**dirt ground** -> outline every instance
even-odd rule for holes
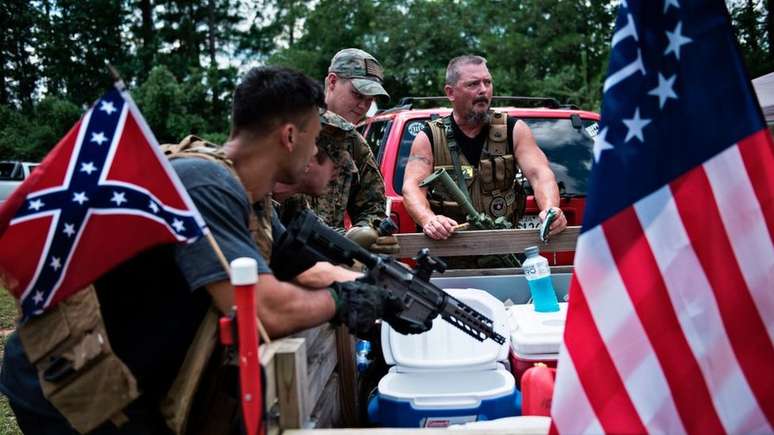
[[[0,286],[0,360],[1,362],[6,338],[13,330],[16,314],[16,310],[14,300],[10,294]],[[0,435],[20,435],[22,434],[17,425],[16,420],[4,395],[0,395]]]

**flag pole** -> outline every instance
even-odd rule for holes
[[[106,66],[109,70],[110,74],[120,91],[124,91],[126,88],[125,84],[120,75],[117,69],[110,64],[110,63],[106,58],[105,62]]]

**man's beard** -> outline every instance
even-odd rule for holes
[[[473,107],[464,116],[466,123],[473,125],[481,125],[490,121],[489,107],[487,105],[487,109],[481,112],[477,112]],[[484,97],[479,97],[481,98],[476,98],[473,102],[474,107],[478,102],[484,102],[488,103],[488,99]]]
[[[478,112],[474,110],[471,110],[466,113],[464,118],[469,125],[481,125],[490,122],[490,114],[488,110],[482,112]]]

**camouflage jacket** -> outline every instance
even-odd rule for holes
[[[330,181],[326,195],[315,197],[307,195],[296,195],[285,201],[283,209],[296,208],[300,205],[307,204],[329,226],[336,228],[343,228],[345,210],[349,215],[353,225],[361,225],[370,223],[375,219],[383,218],[385,211],[385,202],[384,183],[373,155],[365,140],[355,129],[353,125],[334,113],[327,111],[321,116],[322,129],[318,141],[318,147],[323,151],[327,152],[337,167],[338,176]]]

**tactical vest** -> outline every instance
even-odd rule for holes
[[[35,365],[43,394],[79,433],[88,433],[109,420],[119,427],[128,420],[122,410],[141,395],[136,380],[130,370],[112,351],[101,313],[97,295],[93,285],[76,293],[41,315],[30,319],[18,327],[18,334],[28,359]],[[187,352],[182,365],[166,397],[159,406],[169,428],[179,435],[185,432],[187,420],[197,388],[217,342],[218,311],[212,306],[205,316]],[[169,160],[185,157],[203,158],[222,164],[238,179],[231,162],[221,148],[189,135],[179,144],[161,146]],[[270,258],[272,242],[271,223],[271,196],[264,199],[264,213],[258,217],[252,208],[249,223],[250,232],[265,258]]]
[[[486,213],[494,219],[504,215],[512,223],[517,223],[524,212],[526,200],[526,193],[515,177],[518,170],[518,165],[512,152],[508,153],[507,114],[499,112],[490,112],[490,124],[489,133],[484,145],[478,167],[471,165],[463,153],[459,151],[459,160],[461,169],[472,205],[477,211]],[[432,135],[434,169],[444,168],[456,180],[456,174],[450,149],[450,145],[455,142],[450,115],[428,122]],[[429,202],[434,213],[441,214],[462,222],[466,220],[466,214],[463,207],[452,199],[451,195],[439,184],[428,190]]]

